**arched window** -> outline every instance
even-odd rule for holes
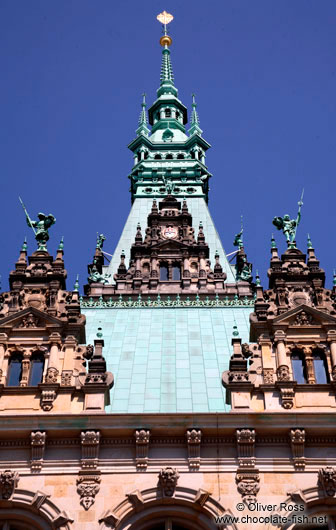
[[[165,116],[166,118],[170,118],[171,116],[171,110],[172,109],[169,108],[165,109]]]
[[[173,159],[173,158],[172,154],[167,154],[166,157],[167,161],[169,159]]]
[[[180,113],[177,109],[176,114],[176,119],[179,119],[180,117]]]
[[[293,352],[291,358],[293,374],[293,379],[299,384],[303,384],[307,383],[307,377],[305,361],[304,356],[302,352],[298,350],[294,351]]]
[[[315,379],[316,383],[321,384],[325,384],[329,382],[329,377],[327,364],[326,359],[324,352],[320,350],[317,350],[313,352],[313,361],[314,365]]]
[[[43,373],[44,367],[44,357],[42,353],[37,353],[32,355],[31,362],[30,373],[29,382],[29,386],[36,386],[40,383],[42,382]]]
[[[9,365],[9,371],[7,381],[7,385],[10,386],[19,386],[20,384],[22,373],[22,354],[18,353],[14,353],[11,357]]]
[[[137,154],[137,161],[140,162],[141,160],[141,154],[139,151]]]
[[[179,264],[174,264],[172,270],[172,277],[173,281],[177,281],[181,279],[181,269]]]
[[[178,154],[177,157],[177,159],[184,159],[184,155],[182,154]]]
[[[155,160],[161,160],[162,158],[160,154],[156,154],[154,157]]]
[[[168,268],[167,264],[163,264],[161,265],[160,266],[160,280],[163,281],[168,281],[169,277],[168,272]]]
[[[145,151],[144,154],[144,159],[148,159],[149,155],[148,151]]]
[[[195,153],[193,150],[191,153],[191,158],[194,159],[196,158]]]

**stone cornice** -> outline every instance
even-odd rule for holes
[[[286,436],[290,428],[305,427],[309,436],[336,436],[336,425],[334,412],[326,413],[303,412],[241,413],[230,412],[217,414],[207,413],[142,414],[140,418],[138,414],[104,414],[54,414],[50,416],[43,414],[21,415],[11,415],[1,414],[0,437],[5,437],[9,430],[15,430],[17,436],[22,437],[32,430],[45,430],[51,438],[53,433],[61,433],[73,437],[81,430],[94,429],[101,430],[103,439],[111,437],[131,437],[135,429],[143,428],[150,429],[154,436],[169,439],[166,435],[168,424],[170,428],[170,436],[174,438],[184,436],[186,429],[197,428],[201,425],[206,439],[211,436],[224,437],[232,437],[237,428],[255,428],[259,437],[270,436],[275,438]]]

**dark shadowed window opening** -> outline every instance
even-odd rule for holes
[[[31,361],[30,376],[29,385],[32,386],[36,386],[40,383],[42,382],[43,373],[44,367],[44,359],[43,354],[37,354],[32,357]]]
[[[291,356],[293,375],[293,379],[299,384],[303,384],[307,383],[307,377],[304,356],[302,352],[293,352],[292,356]]]
[[[318,351],[317,351],[313,353],[313,361],[314,365],[315,379],[316,383],[323,384],[325,384],[329,382],[329,377],[327,364],[326,359],[324,352]]]
[[[10,386],[19,386],[20,384],[22,373],[22,355],[20,354],[15,354],[11,357],[9,367],[9,372],[7,385]]]
[[[181,278],[181,271],[180,266],[176,264],[177,265],[173,265],[172,272],[172,279],[176,281],[180,280]]]
[[[169,109],[165,109],[165,116],[166,118],[170,118],[171,116],[171,109],[167,108]]]
[[[160,265],[160,280],[163,281],[168,281],[169,278],[168,273],[168,266],[166,265]]]

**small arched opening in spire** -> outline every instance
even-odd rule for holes
[[[162,158],[163,157],[159,154],[156,154],[154,157],[155,160],[161,160]]]
[[[184,154],[183,153],[179,153],[177,156],[177,159],[184,159]]]
[[[172,114],[172,113],[170,108],[166,108],[165,111],[165,117],[167,118],[171,118]]]
[[[145,151],[144,154],[144,158],[145,160],[148,159],[149,155],[148,151]]]
[[[170,160],[173,159],[173,155],[169,153],[166,155],[166,160]]]

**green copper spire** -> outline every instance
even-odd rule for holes
[[[162,52],[162,58],[160,80],[160,87],[157,91],[157,96],[159,97],[164,94],[170,94],[176,97],[178,96],[178,91],[174,85],[174,76],[170,57],[170,53],[169,46],[168,42],[164,41],[164,46]]]
[[[143,98],[142,105],[141,103],[142,108],[139,119],[139,126],[137,130],[136,131],[137,136],[143,135],[148,137],[150,130],[147,125],[148,121],[147,119],[146,106],[146,95],[147,94],[143,93]]]
[[[336,286],[336,269],[334,269],[333,274],[333,286]]]
[[[257,269],[256,274],[256,278],[255,282],[256,286],[260,286],[261,284],[260,277]]]
[[[234,337],[238,337],[239,335],[239,333],[238,328],[236,322],[234,326],[233,325],[233,329],[232,336]]]
[[[73,289],[75,292],[79,292],[79,276],[77,273],[76,280],[74,285],[74,289]]]
[[[197,110],[197,105],[195,99],[195,94],[192,94],[192,105],[191,122],[191,126],[188,132],[189,132],[190,135],[197,134],[201,136],[203,131],[202,130],[199,125],[200,125],[199,118]]]
[[[309,249],[313,248],[313,246],[309,233],[307,236],[307,248]]]
[[[271,239],[271,246],[272,250],[274,248],[276,248],[276,244],[273,233]]]
[[[59,250],[63,250],[64,248],[64,236],[62,236],[62,237],[59,244],[58,249]]]
[[[21,249],[22,252],[26,252],[27,250],[27,239],[25,236],[24,242]]]

